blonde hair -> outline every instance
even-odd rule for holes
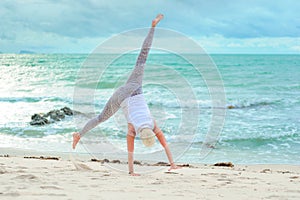
[[[145,128],[141,130],[140,137],[143,143],[146,147],[150,147],[154,145],[155,143],[155,137],[154,137],[155,135],[153,131],[149,128]]]

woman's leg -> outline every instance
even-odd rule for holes
[[[97,116],[89,120],[85,125],[80,132],[77,132],[73,133],[73,144],[72,146],[74,150],[76,146],[82,136],[89,131],[101,123],[107,120],[108,119],[119,110],[120,106],[120,105],[125,98],[126,98],[124,86],[122,86],[116,90],[110,98],[106,104],[100,115]]]
[[[155,26],[159,23],[159,21],[163,19],[163,15],[161,14],[159,14],[152,22],[152,26],[148,33],[148,34],[143,43],[142,48],[139,55],[134,68],[126,83],[126,85],[128,84],[132,85],[138,88],[133,88],[133,95],[141,94],[142,92],[142,85],[144,70],[146,61],[152,44]]]
[[[124,87],[125,86],[122,86],[116,90],[110,98],[106,104],[104,108],[100,114],[92,119],[88,121],[81,131],[79,132],[80,136],[82,136],[89,131],[95,127],[99,124],[107,120],[108,119],[118,111],[120,107],[120,105],[125,98],[127,98],[126,91]]]
[[[81,137],[86,133],[95,127],[99,124],[107,120],[118,111],[122,102],[128,97],[132,96],[132,94],[138,94],[142,93],[142,82],[144,70],[144,66],[153,40],[154,28],[157,24],[163,17],[160,13],[152,22],[152,26],[146,38],[145,39],[134,69],[124,86],[122,86],[115,91],[106,104],[102,112],[96,117],[88,121],[81,131],[78,134],[77,132],[73,134],[73,148],[75,148]]]

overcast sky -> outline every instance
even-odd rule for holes
[[[151,22],[152,18],[158,13],[163,13],[166,17],[159,25],[160,27],[175,30],[195,40],[209,53],[300,53],[300,1],[296,0],[199,0],[131,0],[127,1],[121,0],[66,0],[62,1],[38,0],[0,0],[0,52],[9,53],[16,53],[23,50],[45,53],[89,53],[103,41],[111,36],[131,29],[147,27]]]

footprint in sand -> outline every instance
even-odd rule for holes
[[[101,176],[111,176],[111,174],[109,173],[105,173]]]
[[[40,186],[41,189],[50,189],[61,190],[63,189],[56,186]]]
[[[27,167],[19,166],[16,168],[21,169],[29,169]]]
[[[74,166],[75,166],[76,170],[81,170],[86,171],[93,170],[91,168],[86,165],[82,163],[73,162]]]
[[[27,175],[21,175],[14,177],[17,179],[22,179],[26,180],[27,179],[32,180],[37,179],[37,177],[33,175],[29,174]]]
[[[0,165],[0,174],[4,174],[7,173],[7,172],[4,167],[1,167]]]
[[[74,166],[75,166],[76,170],[92,170],[90,167],[82,163],[80,163],[73,158],[74,157],[70,155],[70,159]]]
[[[170,174],[178,174],[180,173],[168,171],[163,173]]]
[[[2,195],[7,196],[16,197],[20,196],[20,193],[16,192],[11,192],[7,193],[2,193]]]

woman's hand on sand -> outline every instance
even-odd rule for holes
[[[182,167],[175,165],[173,162],[168,170],[169,171],[178,169],[182,169],[180,168]]]
[[[142,175],[132,172],[128,174],[131,176],[140,176]]]

